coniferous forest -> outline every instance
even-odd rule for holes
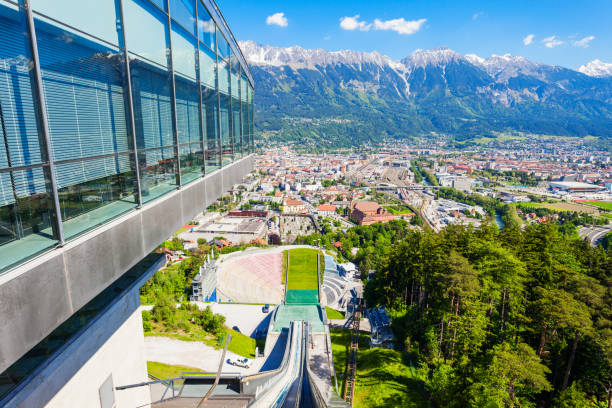
[[[377,253],[374,260],[361,259],[361,263],[376,266],[376,272],[367,283],[365,296],[368,306],[385,305],[393,316],[393,329],[400,347],[409,353],[421,373],[429,398],[437,407],[612,407],[612,254],[599,247],[592,247],[586,242],[563,235],[555,224],[530,225],[523,230],[513,225],[500,230],[489,224],[475,230],[453,225],[438,233],[427,231],[408,231],[399,239]]]

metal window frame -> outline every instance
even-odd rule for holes
[[[178,144],[178,129],[176,107],[176,94],[173,61],[172,34],[172,21],[169,2],[173,0],[166,0],[168,10],[167,17],[167,29],[168,41],[167,39],[168,52],[167,56],[168,62],[168,70],[170,82],[171,114],[172,125],[174,140],[175,162],[175,167],[176,183],[179,189],[182,185],[180,163]]]
[[[43,145],[40,150],[45,152],[47,164],[43,167],[47,172],[48,187],[52,190],[49,192],[52,197],[54,209],[53,224],[53,233],[58,241],[57,246],[63,246],[65,243],[65,239],[57,186],[57,181],[55,175],[55,167],[52,154],[51,144],[44,92],[41,72],[39,55],[32,8],[29,0],[23,0],[27,19],[27,25],[29,41],[31,49],[33,72],[35,80],[35,95],[33,95],[35,110],[35,114],[40,124],[40,131],[43,137],[41,141]]]
[[[215,52],[215,61],[216,77],[215,81],[216,89],[215,89],[217,97],[217,126],[218,134],[217,132],[218,150],[219,168],[223,168],[223,148],[222,144],[221,123],[220,100],[219,60],[218,52]],[[217,33],[218,27],[215,22],[215,48],[218,49],[218,37]]]
[[[119,23],[121,28],[122,40],[123,49],[126,74],[126,81],[128,104],[129,125],[129,129],[132,137],[134,165],[136,176],[137,208],[141,208],[143,203],[142,196],[140,174],[140,166],[137,148],[136,128],[133,104],[133,98],[130,66],[128,48],[127,48],[125,24],[124,19],[124,15],[123,0],[116,0],[118,3],[120,15]]]
[[[195,5],[196,29],[196,59],[195,57],[196,65],[196,79],[198,88],[199,104],[198,112],[199,112],[198,118],[199,124],[200,137],[202,153],[202,176],[206,176],[206,157],[205,140],[204,123],[202,115],[203,114],[202,103],[203,103],[202,96],[202,86],[200,72],[200,50],[199,27],[198,7],[199,1],[195,0]]]

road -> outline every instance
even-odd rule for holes
[[[584,227],[579,230],[579,234],[580,238],[584,239],[588,239],[592,246],[596,246],[603,238],[608,232],[612,231],[612,226],[592,226],[590,227]]]

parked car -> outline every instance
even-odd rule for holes
[[[269,304],[265,304],[262,309],[263,314],[264,313],[268,313],[270,310],[270,306]]]
[[[227,363],[231,365],[248,369],[250,368],[250,361],[246,358],[242,358],[232,357],[234,358],[229,358],[227,359]]]

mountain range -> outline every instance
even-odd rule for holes
[[[239,43],[255,79],[256,127],[264,136],[282,140],[297,140],[337,146],[357,145],[392,138],[413,138],[436,134],[452,136],[458,143],[505,133],[522,133],[564,136],[594,136],[604,139],[612,139],[612,65],[596,60],[575,70],[533,62],[521,56],[495,55],[485,59],[473,54],[462,55],[446,47],[416,51],[398,62],[377,52],[368,53],[345,50],[332,52],[321,49],[305,49],[297,46],[286,48],[272,47],[247,41]]]

